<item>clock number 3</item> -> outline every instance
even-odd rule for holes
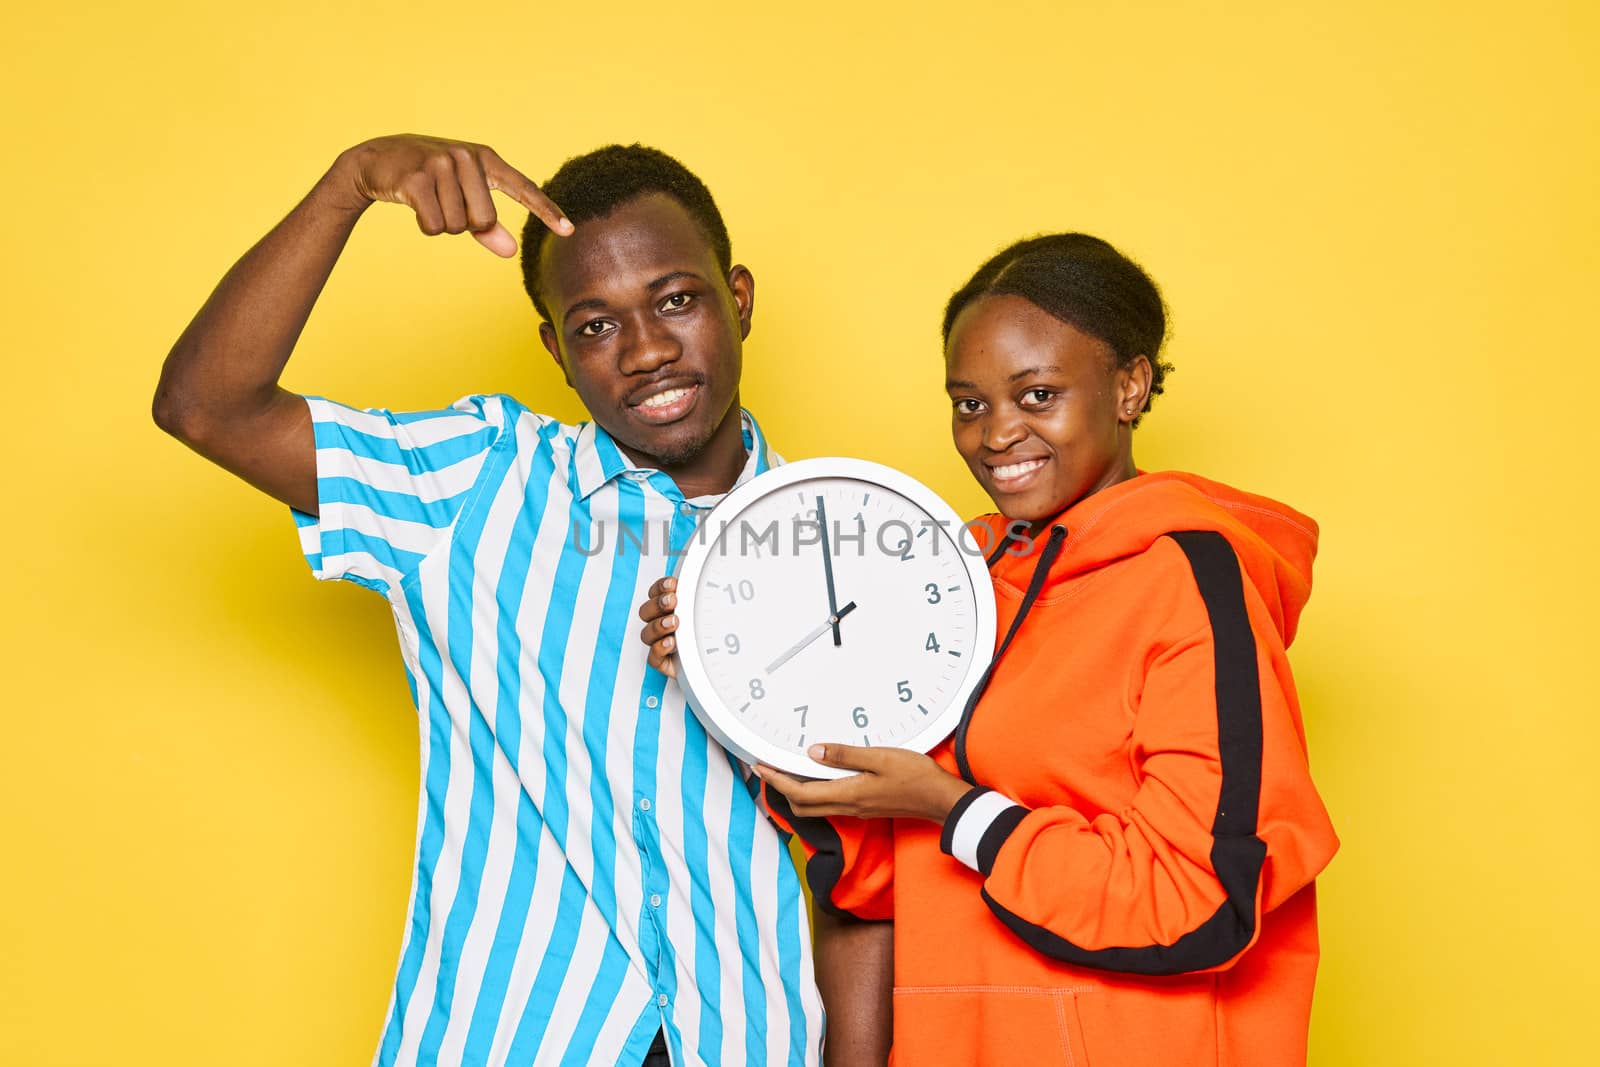
[[[940,603],[942,599],[942,595],[938,586],[936,583],[929,583],[925,585],[925,589],[927,596],[927,602],[930,604],[936,604]]]

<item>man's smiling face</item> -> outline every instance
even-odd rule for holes
[[[606,216],[578,224],[572,237],[546,239],[540,252],[541,295],[552,321],[541,326],[541,338],[594,418],[614,438],[634,463],[673,472],[693,468],[715,437],[740,433],[738,396],[743,340],[749,333],[754,283],[746,268],[735,266],[725,277],[706,235],[687,210],[672,196],[653,192],[623,203]]]

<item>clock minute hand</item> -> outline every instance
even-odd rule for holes
[[[852,601],[831,615],[822,623],[803,637],[794,645],[767,666],[766,671],[769,675],[825,633],[831,628],[836,628],[839,621],[855,609],[857,605]]]
[[[828,538],[824,499],[820,493],[817,497],[817,516],[824,562],[827,592],[833,638],[833,642],[836,647],[842,645],[841,633],[837,620],[843,616],[838,607],[831,561],[831,552]]]

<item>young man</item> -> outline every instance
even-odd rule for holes
[[[199,452],[291,506],[315,576],[363,584],[389,600],[424,727],[418,861],[402,957],[377,1063],[541,1063],[671,1063],[815,1063],[822,1029],[800,886],[778,835],[760,815],[742,771],[687,712],[679,689],[648,667],[632,611],[721,494],[773,463],[756,422],[738,406],[742,343],[751,326],[753,277],[732,261],[725,227],[705,186],[677,162],[651,149],[610,147],[567,162],[542,190],[486,147],[408,135],[371,141],[344,152],[306,198],[226,275],[168,357],[154,402],[156,422]],[[469,232],[498,255],[513,256],[516,242],[496,218],[490,190],[509,194],[532,213],[525,233],[523,279],[543,319],[539,335],[595,419],[573,427],[531,412],[508,396],[472,396],[438,412],[362,411],[284,391],[277,378],[359,216],[377,200],[408,205],[425,234]],[[842,970],[861,958],[888,964],[877,932],[842,932],[823,987],[871,981]],[[888,1031],[881,1010],[841,1007],[839,1052],[879,1049]]]

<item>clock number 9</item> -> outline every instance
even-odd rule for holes
[[[858,706],[853,709],[852,718],[855,725],[859,728],[865,728],[869,723],[869,719],[865,708]]]
[[[741,647],[741,643],[736,634],[727,634],[724,639],[724,643],[731,654],[735,655],[739,654]]]
[[[940,603],[942,599],[942,595],[936,583],[929,583],[925,585],[925,589],[927,596],[927,602],[930,604],[936,604]]]
[[[748,601],[753,600],[755,593],[754,585],[749,579],[739,580],[738,585],[730,584],[724,588],[730,598],[730,604],[736,604],[741,599]]]

